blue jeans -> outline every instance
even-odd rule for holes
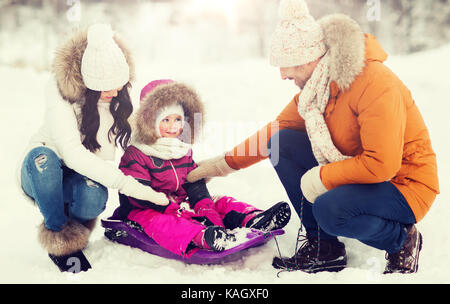
[[[38,147],[31,150],[24,159],[21,170],[21,179],[22,187],[26,194],[32,198],[38,206],[44,218],[45,226],[49,229],[55,231],[60,231],[69,218],[74,218],[82,223],[95,218],[104,211],[108,197],[108,193],[107,188],[81,175],[65,166],[53,150],[45,147]]]
[[[357,239],[370,246],[393,253],[401,249],[406,238],[406,226],[416,222],[414,214],[403,196],[394,185],[389,182],[373,184],[354,184],[341,186],[331,190],[318,197],[313,205],[304,198],[300,186],[300,180],[304,173],[318,164],[313,154],[310,141],[306,133],[293,130],[282,130],[272,136],[277,136],[269,141],[269,151],[277,149],[276,162],[272,161],[275,170],[291,202],[308,234],[316,237],[320,235],[320,239],[334,239],[339,236]],[[272,142],[279,143],[277,147],[272,147]]]

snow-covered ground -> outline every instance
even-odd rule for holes
[[[410,88],[430,130],[433,146],[438,157],[441,192],[427,216],[417,225],[424,238],[424,246],[421,254],[419,273],[411,275],[382,275],[385,264],[384,253],[353,240],[342,238],[348,252],[348,268],[338,273],[321,273],[313,275],[300,272],[283,272],[277,278],[277,271],[271,267],[272,258],[278,254],[275,242],[271,241],[264,246],[247,251],[241,260],[228,264],[211,266],[186,265],[182,262],[164,259],[106,240],[99,224],[94,231],[85,253],[93,268],[88,272],[75,275],[60,272],[37,242],[37,227],[42,221],[42,217],[35,206],[28,203],[17,188],[15,176],[17,163],[30,136],[41,123],[45,98],[44,88],[50,74],[46,72],[0,66],[0,76],[3,95],[0,102],[3,115],[0,124],[3,145],[1,150],[2,168],[0,175],[0,185],[2,196],[0,207],[0,283],[215,283],[272,283],[276,284],[307,283],[450,283],[450,245],[448,223],[450,215],[448,184],[450,177],[450,144],[448,140],[448,114],[450,110],[447,91],[450,84],[446,72],[450,69],[450,45],[439,49],[413,55],[390,58],[387,63]],[[137,81],[134,85],[132,95],[136,102],[141,87],[151,80],[168,77],[189,83],[197,89],[206,104],[207,116],[202,142],[196,147],[196,160],[214,156],[227,150],[240,142],[278,114],[290,100],[297,90],[292,83],[280,80],[278,70],[270,66],[266,60],[260,59],[218,63],[198,64],[176,61],[146,64],[145,57],[136,57],[137,69]],[[209,184],[210,192],[227,194],[265,209],[280,200],[288,199],[268,160],[254,166],[224,178],[213,179]],[[277,238],[283,255],[293,255],[299,220],[294,214],[283,235]],[[108,217],[119,203],[116,194],[112,190],[106,211],[100,217]]]

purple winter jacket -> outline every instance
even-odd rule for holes
[[[178,204],[186,200],[188,195],[183,185],[186,183],[186,178],[189,172],[196,168],[197,166],[192,157],[192,149],[183,157],[179,159],[165,160],[152,156],[148,156],[134,146],[129,146],[122,157],[119,166],[120,170],[126,175],[130,175],[143,184],[152,187],[155,191],[165,193],[170,201]],[[121,207],[130,210],[136,208],[148,208],[163,212],[167,206],[162,206],[154,204],[148,201],[141,200],[120,194],[120,199]]]

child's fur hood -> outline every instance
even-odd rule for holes
[[[173,104],[178,103],[183,107],[186,124],[185,125],[180,139],[185,143],[193,144],[195,139],[199,134],[203,125],[204,115],[204,106],[198,94],[193,89],[186,85],[181,83],[174,82],[172,83],[159,85],[143,98],[137,111],[134,118],[133,140],[138,143],[149,145],[153,144],[158,138],[155,123],[158,110]]]

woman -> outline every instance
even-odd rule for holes
[[[71,256],[81,257],[84,270],[90,267],[80,251],[86,246],[97,216],[104,210],[108,196],[107,188],[118,189],[121,193],[166,206],[169,202],[165,195],[142,185],[107,162],[115,159],[116,146],[125,149],[130,138],[131,129],[128,121],[133,109],[128,91],[133,75],[133,66],[129,52],[107,24],[95,24],[87,30],[76,34],[57,50],[53,64],[55,80],[50,86],[45,115],[44,123],[37,133],[32,137],[28,151],[23,161],[20,174],[22,190],[35,201],[45,220],[38,230],[39,241],[62,270],[67,270],[64,262]]]

